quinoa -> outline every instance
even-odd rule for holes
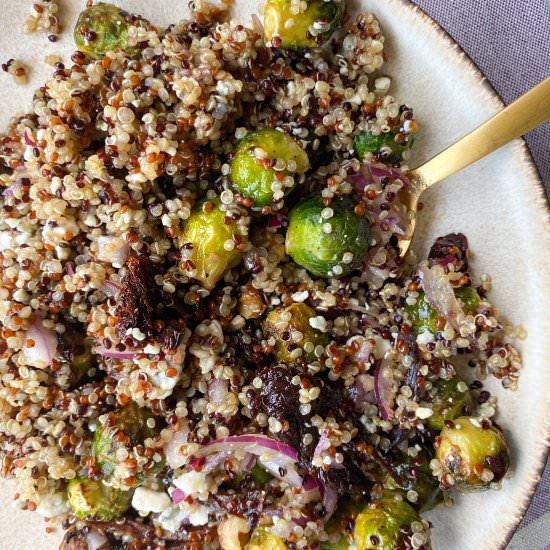
[[[452,234],[437,240],[427,260],[400,259],[396,239],[404,233],[407,213],[398,196],[408,185],[408,151],[393,165],[385,148],[359,159],[353,147],[357,133],[390,134],[402,145],[418,130],[412,109],[389,95],[392,79],[384,74],[385,38],[375,15],[361,13],[326,47],[294,52],[266,44],[259,30],[231,20],[226,11],[196,1],[193,19],[162,29],[125,12],[128,52],[118,48],[97,59],[76,50],[67,66],[57,59],[52,77],[35,93],[32,111],[14,119],[0,141],[2,197],[0,201],[0,449],[3,476],[18,480],[18,505],[58,520],[68,530],[63,547],[99,537],[107,549],[122,540],[132,548],[231,548],[231,536],[265,528],[292,548],[315,548],[334,537],[329,516],[340,517],[328,495],[359,507],[376,501],[391,480],[402,491],[396,499],[419,505],[417,463],[404,482],[400,463],[427,456],[428,476],[447,489],[453,478],[433,454],[437,433],[429,424],[436,411],[431,389],[458,374],[452,359],[465,355],[470,368],[456,387],[460,393],[472,395],[481,424],[496,415],[496,399],[483,389],[483,380],[490,375],[512,390],[517,384],[522,361],[510,338],[526,336],[521,328],[504,326],[487,295],[491,280],[485,275],[477,285],[468,267],[470,252],[465,236]],[[328,278],[317,277],[290,259],[284,248],[290,206],[315,192],[323,198],[322,231],[330,237],[336,225],[334,206],[339,197],[353,197],[356,216],[369,220],[371,243],[359,269],[338,278],[356,260],[355,251],[346,250]],[[231,185],[231,165],[235,149],[250,129],[274,128],[293,137],[311,158],[307,173],[297,173],[297,164],[254,148],[256,163],[274,170],[273,203],[260,209]],[[67,498],[67,488],[82,478],[131,494],[131,508],[115,521],[79,517]],[[223,251],[230,259],[214,285],[202,283],[197,254],[209,235],[189,241],[189,221],[199,208],[204,215],[219,207],[224,231]],[[26,28],[58,35],[57,2],[36,2]],[[429,523],[418,519],[404,535],[411,548],[429,548]],[[121,414],[129,409],[140,426],[135,432],[122,425]],[[295,307],[313,314],[300,328],[289,313]],[[480,477],[483,484],[499,485],[488,462]],[[105,460],[97,443],[102,436],[115,451]],[[465,288],[476,297],[471,306],[457,291]],[[279,312],[273,331],[266,328],[266,317]],[[253,474],[258,466],[265,471],[261,482]],[[301,2],[292,8],[298,16],[305,9]]]

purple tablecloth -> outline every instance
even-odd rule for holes
[[[415,0],[416,4],[424,10],[450,34],[474,61],[485,75],[505,102],[509,103],[537,83],[550,75],[550,0]],[[525,518],[508,547],[508,550],[550,550],[550,460]],[[527,142],[539,170],[547,192],[550,197],[550,122],[526,135]]]

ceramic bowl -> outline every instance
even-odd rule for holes
[[[511,444],[513,467],[501,490],[457,497],[455,508],[436,510],[428,515],[434,525],[433,545],[436,550],[493,550],[504,547],[523,516],[544,465],[550,428],[550,337],[550,218],[543,187],[523,141],[519,139],[427,192],[413,248],[421,258],[433,240],[444,233],[460,231],[468,235],[473,253],[473,272],[478,276],[485,272],[492,275],[494,284],[490,297],[508,324],[524,326],[529,337],[518,344],[525,359],[518,392],[504,391],[497,382],[488,381],[487,386],[499,396],[498,420]],[[399,0],[365,0],[352,2],[352,10],[370,10],[377,14],[384,27],[390,60],[383,71],[394,78],[392,93],[402,102],[413,106],[420,126],[413,164],[427,159],[498,111],[503,104],[471,61],[438,25],[410,3]],[[20,58],[31,67],[31,82],[26,87],[16,86],[6,74],[0,81],[3,105],[0,115],[0,127],[5,127],[10,115],[29,107],[34,89],[44,82],[51,70],[44,62],[45,53],[58,53],[67,61],[73,44],[70,30],[84,2],[63,2],[61,18],[66,30],[58,43],[50,44],[44,35],[22,35],[21,27],[30,7],[27,2],[2,2],[3,31],[0,37],[0,59]],[[10,506],[14,490],[13,484],[0,482],[0,548],[54,550],[60,542],[61,531],[46,536],[44,523],[38,515],[16,510]],[[186,16],[186,3],[179,0],[117,0],[126,10],[140,13],[161,26]],[[260,2],[237,0],[235,17],[247,23],[252,12],[260,13]]]

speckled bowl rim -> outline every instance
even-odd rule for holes
[[[511,518],[511,524],[503,534],[495,533],[500,540],[494,550],[504,550],[511,540],[518,529],[527,511],[535,493],[550,455],[550,413],[547,412],[545,420],[541,427],[541,440],[542,444],[537,447],[538,460],[534,461],[534,476],[525,489],[521,503],[514,503],[514,507],[517,511]],[[485,91],[488,99],[500,110],[506,105],[478,66],[446,30],[421,8],[408,0],[390,0],[411,11],[425,24],[432,27],[445,45],[456,52],[465,68],[478,76],[479,82]],[[522,160],[531,172],[529,180],[524,183],[534,195],[533,207],[544,207],[546,214],[546,224],[550,230],[550,199],[547,195],[544,185],[537,167],[524,139],[522,137],[520,149],[523,156]],[[550,411],[550,393],[543,410]]]

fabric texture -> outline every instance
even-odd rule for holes
[[[550,0],[415,0],[415,3],[443,27],[473,60],[496,90],[505,103],[510,103],[530,88],[550,75]],[[550,550],[550,460],[546,466],[542,479],[523,521],[511,541],[507,550]],[[545,186],[547,197],[550,197],[550,123],[546,123],[526,136],[526,140]]]

